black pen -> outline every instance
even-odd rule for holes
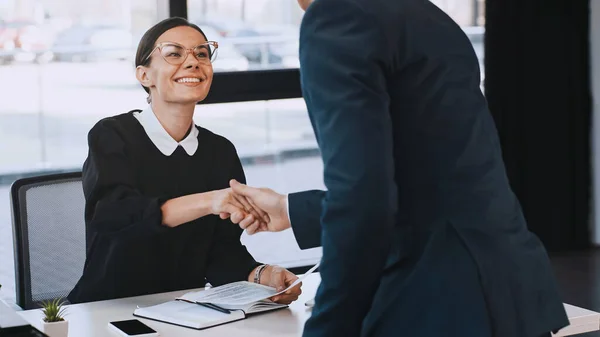
[[[226,309],[211,303],[195,302],[198,304],[211,309],[216,310],[223,313],[230,314],[231,312],[230,310]]]

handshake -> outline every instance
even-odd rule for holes
[[[218,191],[215,191],[218,197],[214,199],[213,213],[218,214],[222,220],[229,218],[233,223],[237,224],[249,234],[266,231],[277,232],[290,228],[290,221],[288,216],[286,196],[267,188],[258,188],[252,187],[242,184],[235,180],[230,180],[230,188]]]

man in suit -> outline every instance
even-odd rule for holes
[[[537,237],[528,231],[519,202],[511,190],[506,176],[496,129],[480,89],[480,72],[477,59],[469,40],[457,24],[428,0],[327,0],[299,1],[307,10],[302,23],[300,37],[300,60],[303,92],[324,163],[324,181],[328,191],[308,191],[289,195],[289,220],[285,197],[267,189],[255,189],[232,181],[234,191],[249,198],[254,205],[269,214],[270,222],[262,228],[239,223],[251,233],[261,230],[281,230],[292,227],[299,245],[303,248],[322,245],[321,281],[312,315],[305,327],[304,336],[420,336],[535,337],[544,336],[568,324],[546,251]]]

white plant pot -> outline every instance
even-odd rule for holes
[[[67,320],[56,322],[54,322],[48,323],[42,320],[42,331],[50,337],[68,337],[68,322]]]

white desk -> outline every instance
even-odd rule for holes
[[[305,306],[306,302],[315,296],[320,280],[319,274],[309,275],[303,282],[302,294],[298,300],[290,305],[290,309],[284,309],[262,314],[252,315],[243,320],[203,330],[196,330],[145,319],[132,316],[136,306],[149,306],[172,300],[190,290],[119,299],[78,304],[68,306],[65,318],[69,321],[69,337],[100,337],[113,336],[107,327],[108,322],[136,318],[140,320],[158,332],[161,337],[188,337],[192,336],[215,337],[231,336],[266,337],[270,336],[295,337],[301,336],[304,324],[311,314],[311,310]],[[41,330],[41,311],[37,309],[18,312],[30,323]]]
[[[306,302],[314,297],[320,280],[319,274],[311,274],[304,281],[300,298],[287,309],[251,316],[244,320],[231,323],[203,330],[195,330],[140,318],[139,319],[160,333],[160,337],[168,337],[175,336],[179,337],[200,336],[206,337],[217,336],[255,336],[259,337],[278,336],[284,337],[289,336],[297,337],[301,335],[305,321],[311,316],[311,310],[305,306]],[[174,292],[79,304],[68,306],[66,318],[69,322],[69,336],[78,337],[111,336],[107,327],[108,322],[135,318],[132,314],[136,307],[153,305],[168,301],[180,296],[187,291],[178,291]],[[572,325],[560,331],[556,336],[565,336],[592,331],[600,330],[600,314],[595,312],[565,304],[566,310]],[[18,312],[22,317],[37,328],[41,329],[41,310],[29,310]]]

